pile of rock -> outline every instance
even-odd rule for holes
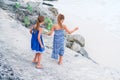
[[[22,0],[0,0],[0,8],[1,8],[8,11],[8,13],[11,13],[10,16],[15,19],[21,22],[23,25],[28,27],[29,26],[35,23],[38,16],[38,15],[42,15],[46,17],[49,17],[53,22],[54,24],[56,20],[56,16],[58,13],[57,9],[56,9],[52,6],[50,6],[44,7],[44,5],[40,5],[40,2],[33,2],[31,1],[26,3],[21,1]]]
[[[1,53],[0,54],[0,80],[22,80],[24,79],[20,78],[20,74],[18,78],[18,74],[16,74],[8,63],[7,61]]]
[[[85,44],[85,41],[84,36],[83,38],[80,34],[77,34],[73,35],[67,35],[66,39],[67,37],[66,46],[67,47],[75,51],[88,58],[89,57],[87,52],[84,48]]]

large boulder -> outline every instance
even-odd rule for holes
[[[77,52],[81,50],[81,47],[78,43],[74,42],[71,48],[73,50]]]
[[[78,53],[79,53],[83,56],[87,58],[89,58],[87,51],[84,49],[85,44],[85,40],[84,37],[83,37],[79,34],[75,34],[73,35],[66,35],[66,39],[67,39],[66,43],[66,47],[67,47]]]
[[[85,41],[84,36],[83,38],[80,34],[76,34],[74,35],[70,35],[67,37],[67,41],[71,42],[75,42],[74,41],[80,44],[82,48],[83,47],[85,46]]]

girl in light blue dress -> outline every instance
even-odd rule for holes
[[[57,24],[53,26],[51,30],[48,34],[48,35],[52,35],[53,31],[54,32],[54,36],[53,45],[52,56],[51,57],[55,59],[58,59],[59,56],[59,59],[58,64],[62,64],[62,60],[64,53],[64,42],[65,38],[64,37],[65,31],[69,34],[73,33],[74,31],[78,30],[78,27],[77,27],[74,29],[70,31],[66,26],[66,25],[63,24],[64,19],[64,15],[63,14],[59,14],[57,20]]]
[[[42,68],[41,63],[40,65],[41,59],[41,55],[44,51],[45,50],[43,41],[42,36],[42,30],[43,26],[42,26],[44,23],[44,17],[43,16],[39,16],[37,20],[37,23],[31,27],[30,32],[32,34],[31,41],[31,49],[35,52],[35,56],[33,60],[33,62],[37,62],[36,68]]]

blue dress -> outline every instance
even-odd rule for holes
[[[32,33],[31,44],[31,49],[36,53],[43,53],[45,49],[46,48],[42,48],[38,40],[38,35],[39,31],[34,29],[32,29]],[[44,47],[44,45],[42,37],[42,33],[40,36],[41,41]]]
[[[64,54],[64,30],[55,30],[54,38],[53,43],[53,47],[52,56],[51,57],[55,59],[58,59],[58,56],[63,56]]]

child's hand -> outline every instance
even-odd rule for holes
[[[41,48],[44,48],[43,44],[42,46],[41,44]]]
[[[46,33],[46,35],[50,36],[50,33]]]
[[[80,27],[76,27],[75,30],[78,30],[79,28]]]
[[[46,33],[44,34],[48,35],[50,34]]]

